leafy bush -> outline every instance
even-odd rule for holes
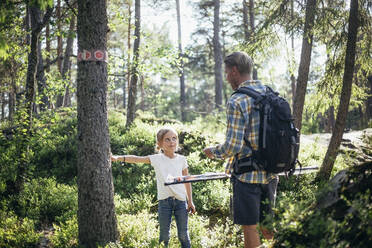
[[[142,211],[135,215],[125,214],[118,216],[118,227],[120,235],[119,241],[122,246],[127,248],[154,247],[158,247],[159,234],[158,229],[158,223],[155,215],[150,213],[146,211]]]
[[[32,179],[31,182],[25,184],[25,189],[19,194],[19,204],[22,210],[22,217],[26,216],[39,224],[45,223],[62,222],[70,218],[76,214],[77,210],[77,191],[76,187],[56,183],[55,179],[49,178]]]
[[[52,246],[56,248],[75,248],[79,247],[78,244],[78,229],[77,216],[75,215],[71,218],[59,224],[59,225],[55,224],[53,225],[54,229],[54,235],[51,236],[50,239]]]
[[[148,194],[140,193],[138,194],[134,194],[130,199],[128,198],[122,198],[117,194],[116,194],[114,199],[115,203],[115,210],[117,215],[130,214],[136,214],[141,212],[145,210],[148,211],[152,210],[154,213],[157,209],[157,204],[153,198],[155,197],[153,196]]]
[[[56,112],[45,112],[38,121],[38,128],[36,131],[32,146],[35,151],[37,151],[32,162],[35,166],[35,170],[34,175],[37,177],[55,177],[58,183],[74,184],[77,176],[77,121],[76,112],[70,109],[63,109]]]
[[[6,213],[4,212],[0,212],[0,247],[5,248],[11,248],[15,247],[20,248],[28,248],[37,247],[39,239],[41,235],[39,233],[35,232],[35,228],[34,221],[28,218],[21,219],[11,212]]]
[[[354,168],[349,171],[346,178],[335,192],[329,192],[333,195],[340,195],[339,199],[323,207],[312,202],[307,202],[307,204],[290,204],[286,206],[286,210],[282,214],[282,218],[275,225],[278,231],[275,240],[274,247],[370,247],[372,244],[372,199],[371,195],[372,175],[372,162],[368,162],[363,165]],[[322,189],[318,191],[325,201],[329,200],[324,193],[330,191]],[[327,184],[324,189],[328,188]]]
[[[241,231],[239,226],[233,224],[229,218],[220,217],[217,222],[212,225],[211,226],[210,219],[207,217],[196,215],[192,215],[189,219],[189,228],[191,243],[191,247],[202,248],[206,247],[210,248],[231,247],[243,247]]]

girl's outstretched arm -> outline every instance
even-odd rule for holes
[[[119,161],[129,163],[142,163],[151,164],[150,159],[148,156],[144,156],[126,155],[111,155],[111,161],[114,162]]]

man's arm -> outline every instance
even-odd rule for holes
[[[204,150],[205,154],[210,158],[223,158],[223,159],[234,156],[235,154],[240,152],[244,144],[244,139],[245,123],[249,120],[245,120],[239,105],[231,101],[227,107],[227,123],[226,138],[224,143],[219,145],[215,147],[209,147]]]

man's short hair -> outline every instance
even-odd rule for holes
[[[244,52],[234,52],[226,57],[224,60],[225,66],[229,67],[227,68],[233,68],[231,67],[236,66],[240,74],[247,74],[251,75],[253,66],[253,64],[252,60],[249,55]]]

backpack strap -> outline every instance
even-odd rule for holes
[[[256,105],[261,101],[264,99],[264,95],[261,93],[249,87],[244,86],[239,88],[232,94],[239,93],[245,94],[255,99],[255,103]]]
[[[248,86],[243,86],[234,91],[232,95],[239,93],[247,95],[250,97],[252,97],[254,100],[254,105],[259,105],[261,101],[265,99],[265,95],[263,93],[259,92]],[[258,152],[258,150],[254,150],[251,146],[250,143],[245,135],[244,134],[244,139],[246,146],[250,147],[252,151],[252,156],[255,158],[259,157]],[[249,127],[251,126],[252,120],[252,113],[249,113]],[[237,156],[235,156],[236,161],[237,160]],[[261,137],[261,132],[260,135]]]

